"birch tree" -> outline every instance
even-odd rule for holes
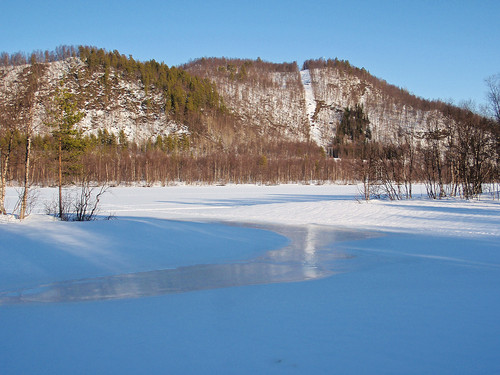
[[[487,96],[489,108],[492,116],[499,125],[500,123],[500,74],[491,76],[485,80],[488,88]]]
[[[24,165],[24,171],[23,192],[21,197],[21,201],[19,215],[19,219],[22,220],[27,216],[29,191],[30,185],[31,151],[32,139],[35,129],[35,112],[38,96],[38,92],[40,85],[40,81],[43,71],[43,66],[35,61],[37,60],[32,57],[32,64],[23,71],[24,81],[23,87],[24,91],[24,95],[22,96],[21,111],[22,129],[26,137]]]

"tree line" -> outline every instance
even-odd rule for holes
[[[312,143],[256,140],[250,143],[234,145],[230,149],[210,142],[210,147],[200,139],[188,134],[159,136],[138,144],[127,140],[122,131],[118,136],[101,129],[96,135],[73,134],[71,142],[62,146],[62,185],[77,184],[84,180],[90,180],[100,184],[115,185],[137,183],[146,185],[178,183],[252,183],[265,184],[343,181],[341,182],[363,182],[363,196],[367,199],[384,196],[393,199],[413,198],[412,185],[417,182],[425,184],[429,197],[437,199],[454,196],[470,199],[482,194],[485,184],[499,182],[498,134],[494,133],[498,123],[469,111],[465,112],[461,121],[440,123],[437,118],[430,119],[424,132],[418,134],[409,129],[400,129],[391,142],[382,144],[369,138],[369,119],[363,113],[362,106],[346,109],[333,146],[336,158],[328,157],[323,149]],[[59,184],[60,146],[56,131],[49,135],[33,135],[31,142],[32,165],[29,179],[32,184],[47,186]],[[26,133],[16,130],[11,133],[3,133],[0,142],[2,150],[9,148],[10,161],[6,174],[12,182],[22,185],[25,175]],[[8,155],[4,151],[3,160]]]
[[[297,73],[297,77],[294,83],[287,82],[287,86],[291,84],[298,89],[301,87],[300,78],[298,74],[299,69],[296,62],[286,63],[274,63],[265,61],[259,58],[255,60],[246,59],[206,57],[194,60],[181,66],[181,68],[195,75],[215,80],[226,79],[230,81],[240,81],[266,87],[281,86],[283,82],[277,82],[271,78],[272,73]]]
[[[389,141],[381,142],[372,140],[370,135],[369,118],[364,114],[362,105],[357,105],[353,108],[345,108],[343,115],[335,136],[331,153],[335,156],[354,160],[355,180],[363,182],[363,197],[367,199],[384,196],[390,199],[412,199],[412,185],[416,182],[424,183],[429,197],[435,199],[447,197],[461,197],[467,199],[475,198],[483,194],[485,186],[492,186],[493,196],[497,198],[500,179],[500,122],[495,118],[479,115],[466,106],[457,112],[445,114],[444,120],[438,115],[428,117],[424,130],[418,132],[410,127],[397,129]]]
[[[31,141],[32,168],[30,172],[30,180],[32,184],[43,186],[57,185],[59,178],[59,149],[62,149],[62,171],[63,185],[79,184],[85,178],[100,184],[114,185],[136,183],[150,185],[158,183],[163,185],[180,182],[191,183],[257,183],[261,184],[315,181],[322,182],[347,179],[348,175],[343,173],[340,162],[326,156],[323,150],[315,144],[303,142],[257,142],[228,149],[215,145],[211,147],[200,147],[201,143],[186,134],[165,136],[159,136],[139,144],[105,131],[101,131],[96,135],[85,136],[76,135],[63,143],[61,148],[57,133],[33,136]],[[26,135],[16,130],[0,137],[0,143],[3,151],[10,142],[9,161],[6,174],[12,183],[22,184],[25,172],[24,163]]]
[[[36,50],[30,53],[23,52],[21,51],[10,54],[6,52],[0,52],[0,66],[16,66],[30,64],[34,62],[41,63],[46,63],[64,60],[70,57],[76,57],[80,54],[77,46],[60,45],[54,50]]]

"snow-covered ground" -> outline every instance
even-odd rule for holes
[[[115,220],[80,223],[60,223],[43,214],[43,205],[55,197],[56,189],[40,189],[38,211],[22,223],[3,217],[0,223],[0,374],[134,374],[139,373],[208,374],[302,373],[313,374],[499,374],[500,318],[500,203],[485,196],[479,201],[444,200],[435,202],[419,196],[410,201],[357,201],[357,186],[323,185],[242,186],[193,186],[112,188],[104,198],[101,212],[114,214]],[[15,189],[8,189],[8,207],[15,205]],[[89,301],[68,302],[79,293]]]

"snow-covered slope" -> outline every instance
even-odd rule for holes
[[[324,147],[331,143],[345,108],[361,104],[370,121],[370,125],[374,139],[383,141],[390,140],[406,131],[418,133],[426,129],[431,120],[441,124],[448,120],[441,112],[399,89],[372,77],[366,71],[364,78],[338,66],[328,66],[314,67],[300,71],[296,69],[278,73],[270,69],[269,65],[264,67],[255,62],[246,61],[248,67],[244,78],[237,78],[237,75],[231,75],[225,70],[226,64],[231,65],[236,73],[246,63],[242,60],[213,59],[209,62],[203,59],[186,66],[189,71],[214,80],[218,89],[231,111],[241,117],[243,126],[255,126],[261,129],[264,133],[301,140],[305,137]],[[274,64],[274,69],[280,69],[280,64]],[[428,109],[421,109],[427,105]]]
[[[365,113],[368,117],[374,139],[383,141],[393,139],[400,129],[418,132],[425,130],[429,121],[434,118],[441,122],[445,121],[445,117],[440,112],[433,110],[422,110],[414,107],[409,103],[382,91],[371,83],[332,67],[310,69],[311,83],[315,93],[315,99],[317,103],[316,122],[322,129],[321,133],[331,140],[335,133],[336,126],[340,121],[344,107],[353,107],[357,104],[363,105]]]
[[[44,124],[46,120],[46,103],[54,93],[60,82],[64,80],[67,88],[76,95],[79,102],[79,107],[85,112],[85,116],[78,126],[85,134],[97,134],[97,130],[105,130],[117,136],[122,130],[129,140],[142,141],[158,135],[167,135],[173,133],[184,133],[188,130],[184,125],[168,119],[163,109],[164,103],[161,93],[153,91],[146,95],[143,84],[137,79],[125,79],[118,72],[111,70],[107,85],[103,84],[104,71],[98,71],[90,72],[79,58],[69,58],[65,60],[43,64],[43,73],[40,79],[40,89],[37,96],[38,100],[35,108],[34,125],[35,130],[41,133],[49,131]],[[23,66],[0,68],[0,99],[2,99],[20,83],[23,72],[28,66]]]
[[[186,65],[186,69],[191,73],[212,80],[223,98],[226,106],[234,113],[239,120],[239,126],[247,128],[255,129],[263,136],[274,139],[284,139],[300,141],[306,141],[309,137],[309,125],[304,106],[304,93],[296,64],[276,64],[247,60],[219,59],[202,59]]]
[[[221,59],[200,59],[184,66],[189,73],[213,80],[227,107],[237,120],[237,128],[230,131],[248,137],[261,137],[302,141],[311,140],[322,146],[327,146],[332,140],[345,107],[362,104],[369,119],[374,138],[378,140],[389,140],[402,130],[423,131],[429,121],[445,122],[445,116],[434,108],[423,109],[410,100],[410,95],[400,95],[400,90],[393,87],[385,91],[381,89],[385,85],[376,85],[368,74],[361,78],[345,69],[333,66],[321,66],[299,71],[297,64],[274,64],[260,61]],[[36,129],[41,132],[47,131],[43,124],[45,117],[44,103],[52,95],[63,77],[67,86],[76,94],[86,115],[79,125],[87,134],[106,129],[117,136],[122,130],[129,139],[143,140],[160,135],[188,132],[187,125],[173,120],[165,114],[165,95],[152,87],[148,92],[138,79],[127,78],[112,69],[107,73],[99,69],[91,71],[77,57],[44,65],[44,75],[40,78],[41,86],[36,112]],[[19,75],[27,66],[0,68],[0,99],[19,82]],[[207,129],[213,126],[207,116],[202,125]]]
[[[300,71],[301,81],[303,85],[304,89],[305,99],[305,107],[309,123],[310,128],[309,132],[311,140],[312,140],[318,144],[322,144],[321,137],[321,133],[316,120],[316,102],[309,69],[304,70]]]

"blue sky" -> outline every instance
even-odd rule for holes
[[[177,65],[199,57],[220,56],[246,58],[261,58],[271,62],[296,61],[300,64],[307,59],[320,57],[346,59],[356,66],[364,67],[376,76],[427,99],[453,100],[457,104],[464,100],[473,99],[478,105],[485,102],[485,78],[500,72],[500,0],[455,1],[429,0],[370,1],[366,0],[337,1],[257,0],[252,1],[220,0],[162,1],[158,0],[84,1],[51,0],[39,1],[3,1],[0,17],[0,51],[10,52],[54,49],[59,45],[92,45],[133,55],[135,59],[164,61],[168,65]]]

